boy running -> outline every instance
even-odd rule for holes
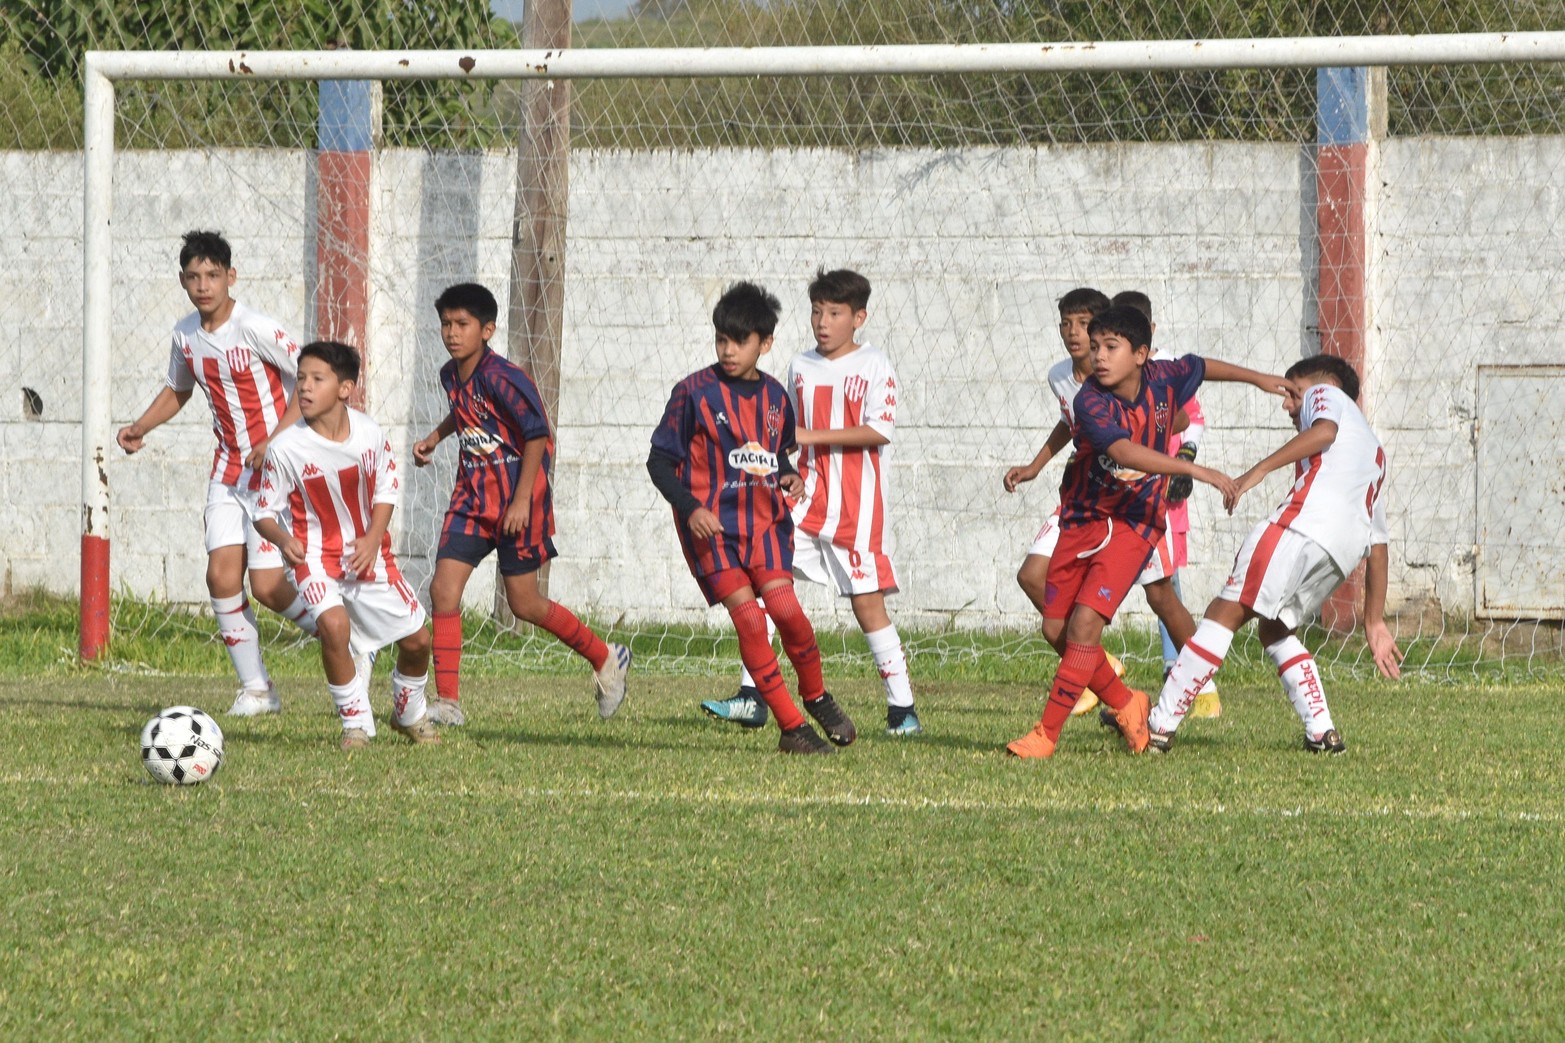
[[[427,713],[425,694],[430,647],[424,610],[399,571],[388,530],[400,494],[396,463],[382,429],[369,416],[346,405],[360,374],[358,353],[342,343],[325,341],[308,344],[299,354],[296,400],[303,419],[277,434],[267,451],[255,525],[259,533],[276,545],[292,569],[291,580],[302,596],[319,631],[324,673],[342,724],[341,749],[350,751],[367,746],[376,733],[365,674],[357,672],[354,658],[395,642],[400,652],[391,677],[393,704],[391,726],[418,745],[440,742]],[[292,531],[280,525],[285,512]]]
[[[218,628],[241,686],[228,715],[247,716],[280,712],[280,698],[263,662],[255,616],[245,595],[244,578],[248,569],[251,593],[259,601],[313,635],[316,627],[305,605],[285,578],[282,555],[254,530],[253,517],[261,480],[259,470],[271,437],[298,418],[298,408],[289,401],[295,385],[296,342],[275,321],[242,305],[230,295],[237,278],[229,243],[219,233],[199,230],[185,233],[179,259],[181,284],[196,310],[175,324],[165,385],[140,417],[117,432],[117,444],[129,455],[142,449],[146,435],[178,413],[200,386],[211,409],[216,442],[204,514],[207,585]]]
[[[1331,717],[1317,664],[1295,634],[1360,561],[1367,557],[1364,622],[1366,640],[1377,668],[1386,678],[1399,678],[1402,654],[1383,619],[1388,569],[1388,534],[1382,490],[1386,475],[1386,452],[1356,405],[1360,380],[1350,364],[1336,357],[1321,355],[1295,362],[1284,374],[1288,382],[1284,405],[1300,433],[1237,479],[1234,498],[1257,485],[1269,472],[1293,463],[1296,478],[1283,503],[1252,530],[1238,554],[1226,585],[1209,606],[1197,631],[1178,656],[1150,718],[1150,748],[1165,752],[1198,691],[1219,669],[1239,628],[1257,618],[1261,640],[1304,727],[1303,746],[1310,752],[1338,754],[1347,748]]]
[[[889,523],[890,471],[898,394],[896,373],[883,351],[855,339],[866,320],[871,283],[856,271],[819,269],[808,288],[816,347],[793,358],[785,381],[793,396],[804,494],[793,506],[795,574],[835,589],[849,601],[882,679],[887,703],[887,735],[904,736],[922,734],[901,639],[886,610],[886,596],[898,590],[892,558],[893,540]],[[735,697],[704,702],[701,708],[712,716],[756,729],[767,722],[767,709],[746,669]]]
[[[856,728],[825,688],[816,636],[793,591],[793,522],[782,492],[801,495],[804,483],[786,457],[796,444],[794,409],[784,386],[758,369],[759,358],[771,350],[780,304],[774,296],[751,282],[730,285],[713,310],[717,364],[694,372],[675,386],[654,436],[646,466],[655,486],[675,511],[676,530],[689,567],[709,605],[720,603],[729,611],[738,633],[741,659],[781,730],[780,753],[829,754],[836,751],[816,733],[791,700],[769,641],[766,618],[774,620],[797,676],[804,706],[834,744],[845,747],[856,739]]]
[[[430,592],[433,614],[433,655],[437,696],[430,708],[437,724],[461,726],[466,718],[460,706],[459,675],[462,644],[461,597],[474,568],[492,552],[496,552],[509,610],[519,619],[544,629],[587,660],[594,672],[598,712],[603,720],[612,716],[624,700],[631,651],[623,645],[606,643],[564,606],[541,594],[537,573],[544,563],[556,556],[550,470],[554,445],[549,422],[535,383],[522,368],[495,353],[488,345],[496,330],[498,303],[488,289],[475,283],[450,286],[434,301],[449,359],[439,373],[451,410],[433,432],[412,447],[416,466],[427,466],[441,440],[460,431],[461,446],[456,483],[442,530]]]

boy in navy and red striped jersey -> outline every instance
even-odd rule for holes
[[[1109,709],[1133,754],[1147,748],[1149,701],[1145,693],[1131,690],[1117,677],[1101,646],[1101,635],[1151,557],[1166,527],[1168,475],[1186,475],[1221,490],[1228,511],[1237,503],[1238,489],[1231,477],[1167,453],[1179,409],[1205,380],[1244,382],[1283,396],[1289,385],[1282,378],[1190,354],[1170,361],[1149,360],[1151,331],[1147,318],[1131,306],[1104,309],[1089,324],[1093,372],[1074,399],[1075,454],[1061,482],[1060,539],[1050,560],[1044,592],[1044,636],[1062,655],[1041,720],[1028,734],[1006,745],[1009,753],[1024,758],[1052,757],[1061,729],[1084,688],[1090,687]]]
[[[782,493],[799,496],[804,484],[786,455],[796,447],[794,409],[782,383],[758,370],[759,358],[771,350],[780,305],[775,297],[754,283],[740,282],[728,287],[714,309],[716,364],[693,373],[676,385],[653,437],[647,467],[655,486],[674,509],[678,536],[688,564],[709,605],[722,603],[733,618],[740,641],[740,656],[782,731],[779,752],[808,754],[835,753],[805,719],[788,693],[767,635],[766,615],[772,616],[797,675],[805,708],[837,746],[849,745],[856,736],[855,726],[825,689],[816,635],[793,590],[793,520]]]
[[[440,380],[452,410],[432,433],[412,447],[416,466],[427,466],[439,441],[460,431],[461,446],[456,484],[442,530],[430,593],[433,621],[433,652],[437,697],[429,706],[435,722],[454,726],[466,723],[459,701],[459,672],[462,644],[461,598],[467,582],[477,564],[496,550],[509,609],[517,618],[545,629],[586,659],[594,669],[598,710],[603,719],[613,715],[624,699],[631,651],[623,645],[606,643],[565,607],[541,594],[536,572],[557,553],[551,538],[555,531],[550,480],[553,446],[550,425],[537,388],[526,372],[488,347],[496,328],[499,306],[489,289],[468,282],[447,288],[435,301],[444,343],[452,359],[441,368]]]

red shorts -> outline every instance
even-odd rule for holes
[[[786,571],[755,566],[743,568],[729,568],[707,575],[695,577],[709,605],[716,605],[735,592],[747,586],[759,594],[763,585],[778,580],[785,580],[791,583],[793,578],[791,571]]]
[[[1126,524],[1113,524],[1111,519],[1102,519],[1085,525],[1063,529],[1048,567],[1043,614],[1047,619],[1067,619],[1075,605],[1085,605],[1107,619],[1112,619],[1123,599],[1133,590],[1155,547]]]

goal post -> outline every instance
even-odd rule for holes
[[[1565,32],[1362,37],[757,48],[414,51],[88,52],[84,65],[83,342],[81,480],[81,656],[90,659],[101,654],[109,637],[111,498],[106,460],[115,452],[111,423],[115,134],[116,83],[161,80],[301,81],[729,79],[803,77],[964,76],[995,74],[1057,75],[1194,70],[1302,69],[1365,70],[1377,67],[1565,62]],[[1321,116],[1315,149],[1346,149],[1331,178],[1317,170],[1312,188],[1318,220],[1341,219],[1334,241],[1316,246],[1317,332],[1327,350],[1335,350],[1332,323],[1359,323],[1357,352],[1373,354],[1364,302],[1365,236],[1373,234],[1373,216],[1341,209],[1364,206],[1371,173],[1350,153],[1366,139],[1352,139],[1355,119]],[[1358,104],[1359,80],[1324,77],[1322,91]]]

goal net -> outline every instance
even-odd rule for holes
[[[1322,349],[1348,355],[1364,372],[1364,407],[1389,449],[1393,624],[1413,669],[1442,678],[1551,669],[1565,612],[1565,556],[1556,537],[1565,369],[1555,365],[1565,305],[1552,286],[1565,239],[1565,138],[1560,137],[1565,35],[1534,33],[1510,5],[1505,26],[1443,13],[1415,26],[1279,21],[1302,38],[1250,40],[1256,28],[1186,11],[1178,25],[1025,18],[1019,5],[643,2],[577,26],[569,51],[515,51],[516,27],[457,4],[448,23],[385,39],[214,30],[198,41],[120,22],[91,47],[187,47],[178,54],[101,55],[86,79],[112,72],[112,154],[97,156],[111,224],[95,228],[90,161],[86,268],[68,249],[35,252],[16,297],[44,301],[45,316],[6,317],[11,344],[75,335],[83,280],[106,337],[80,383],[52,357],[12,358],[17,383],[33,392],[56,460],[136,417],[162,383],[171,324],[190,309],[175,279],[180,232],[218,228],[234,243],[238,299],[276,318],[300,341],[349,328],[367,357],[367,408],[391,434],[408,479],[393,531],[405,572],[425,591],[456,465],[452,439],[429,468],[412,468],[410,447],[445,415],[435,297],[449,283],[478,280],[511,301],[518,225],[519,107],[527,83],[570,94],[554,483],[560,555],[547,578],[551,595],[633,646],[647,669],[723,671],[727,619],[704,609],[643,463],[673,382],[711,361],[710,307],[728,282],[756,279],[785,303],[770,372],[811,344],[805,286],[817,268],[854,267],[874,285],[863,340],[885,349],[899,373],[891,516],[900,589],[890,608],[915,658],[982,665],[1042,651],[1035,613],[1013,579],[1035,531],[1057,501],[1058,463],[1013,495],[1001,488],[1005,469],[1031,460],[1058,415],[1043,376],[1062,355],[1056,300],[1076,285],[1149,294],[1160,346],[1277,372]],[[32,527],[83,511],[111,539],[113,607],[204,603],[201,512],[211,437],[205,404],[195,402],[128,459],[111,446],[84,473],[83,489],[29,489]],[[84,140],[69,84],[46,71],[75,53],[9,26],[5,42],[36,75],[7,72],[15,150],[4,154],[6,189],[32,242],[72,242]],[[1196,613],[1216,593],[1248,528],[1281,498],[1289,476],[1276,474],[1228,517],[1208,488],[1194,493],[1183,598]],[[1290,437],[1286,415],[1250,388],[1208,385],[1201,462],[1235,475]],[[469,652],[538,667],[569,662],[563,647],[495,623],[470,636]],[[861,643],[845,600],[800,585],[829,659],[856,663]],[[1138,593],[1107,640],[1136,660],[1160,655]],[[75,578],[21,545],[11,552],[13,581],[68,588]],[[1360,642],[1319,635],[1334,670],[1370,670]],[[468,610],[491,615],[495,577],[481,569],[467,588]],[[832,43],[880,46],[688,51],[682,49]],[[1333,36],[1480,29],[1470,37]],[[313,52],[226,51],[241,42]],[[998,44],[1010,40],[1100,40],[1097,44]],[[205,627],[170,610],[158,625]],[[504,312],[496,348],[516,343]]]

